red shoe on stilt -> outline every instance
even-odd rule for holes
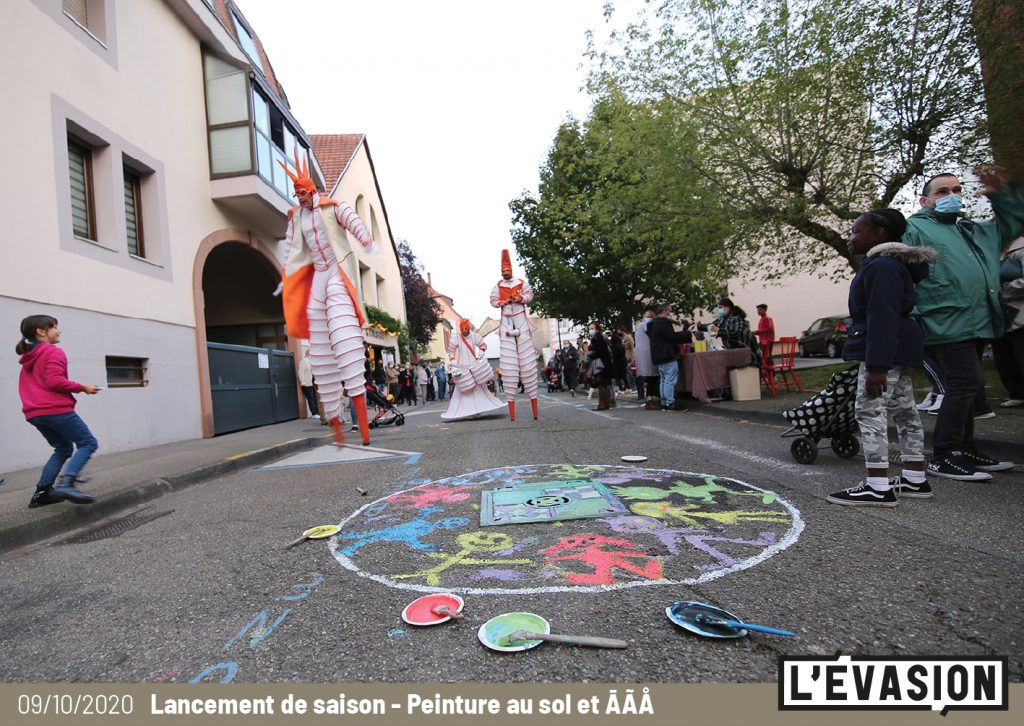
[[[370,443],[366,398],[365,394],[350,399],[351,403],[355,410],[361,438],[361,442],[363,446],[368,446]]]
[[[508,405],[510,413],[510,420],[514,422],[515,420],[515,404],[514,400],[508,401]]]
[[[538,420],[538,400],[535,398],[531,399],[531,403],[533,415],[533,420]]]
[[[340,418],[336,416],[330,420],[330,424],[336,445],[339,449],[345,445],[345,439],[343,429],[340,422]]]

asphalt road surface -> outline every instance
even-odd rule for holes
[[[828,505],[825,494],[856,483],[863,472],[860,458],[845,461],[826,449],[810,467],[792,461],[782,427],[726,419],[696,412],[648,412],[629,399],[605,414],[588,410],[597,402],[555,394],[542,397],[540,421],[504,417],[445,423],[439,405],[409,416],[405,426],[373,432],[374,459],[245,471],[161,498],[129,516],[163,515],[116,536],[75,543],[62,539],[14,553],[0,563],[4,681],[211,682],[763,682],[775,680],[779,654],[1008,655],[1011,682],[1022,679],[1022,643],[1024,471],[998,475],[993,483],[969,484],[933,480],[933,500],[903,500],[894,510]],[[619,638],[629,643],[623,651],[545,644],[525,652],[496,653],[481,646],[476,630],[492,616],[526,610],[546,617],[553,632]],[[750,633],[739,639],[708,640],[689,634],[667,620],[665,607],[683,599],[712,603],[749,621],[794,631],[795,639]],[[400,615],[412,599],[439,590],[462,594],[466,618],[432,627],[410,627]],[[565,506],[584,514],[627,506],[609,516],[480,526],[481,507],[500,518]],[[341,536],[285,549],[306,527],[341,523]],[[528,488],[537,496],[527,505],[505,507],[495,490]],[[624,464],[622,455],[646,455],[641,464]]]

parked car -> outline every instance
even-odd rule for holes
[[[833,316],[819,319],[813,322],[802,334],[798,342],[798,356],[803,357],[814,355],[825,355],[832,358],[841,357],[847,334],[848,328],[852,323],[852,318],[845,316]]]

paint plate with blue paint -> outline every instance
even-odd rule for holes
[[[509,636],[516,631],[527,631],[544,634],[550,633],[550,625],[546,619],[533,613],[525,612],[511,612],[496,616],[485,623],[478,629],[478,638],[483,645],[493,650],[504,652],[516,652],[533,648],[541,644],[542,640],[509,641]]]
[[[705,637],[716,638],[738,638],[747,635],[747,630],[739,628],[717,624],[720,620],[733,621],[739,620],[734,615],[723,609],[706,604],[690,601],[675,602],[666,608],[666,614],[673,623],[691,632]]]

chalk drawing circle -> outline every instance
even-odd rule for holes
[[[752,568],[797,542],[805,524],[798,509],[775,492],[735,478],[712,474],[631,466],[562,464],[517,466],[483,470],[432,481],[392,493],[364,505],[339,523],[340,532],[328,541],[329,550],[342,567],[358,575],[396,589],[433,593],[521,595],[552,592],[596,593],[637,587],[695,585]],[[599,483],[629,509],[623,515],[490,526],[479,525],[482,491],[527,489],[538,493],[582,482]]]

